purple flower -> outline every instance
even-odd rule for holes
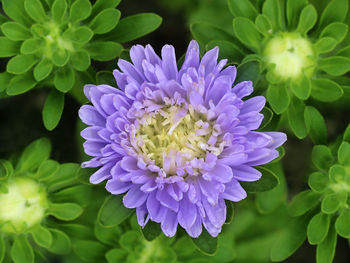
[[[139,224],[143,227],[151,220],[160,223],[165,236],[174,236],[179,223],[191,237],[199,237],[203,225],[212,236],[218,236],[226,218],[226,209],[225,200],[237,202],[245,198],[247,194],[238,181],[257,181],[262,174],[251,166],[264,165],[279,156],[275,149],[285,142],[286,134],[276,132],[260,132],[254,131],[260,126],[263,116],[260,112],[265,103],[265,98],[261,96],[253,97],[243,102],[242,98],[253,93],[252,81],[243,81],[233,86],[237,69],[233,66],[224,67],[228,60],[222,60],[217,63],[218,55],[218,48],[211,49],[200,59],[198,43],[193,40],[189,45],[182,68],[178,70],[173,46],[165,45],[162,49],[161,59],[149,44],[145,47],[138,45],[131,47],[130,56],[133,64],[121,59],[117,62],[120,69],[113,72],[119,89],[106,85],[87,85],[84,89],[85,94],[93,105],[83,105],[78,113],[83,122],[90,126],[81,132],[81,136],[87,140],[84,144],[85,153],[93,157],[90,161],[83,163],[83,167],[102,167],[90,177],[90,182],[95,185],[107,179],[106,190],[115,195],[124,194],[123,203],[128,208],[135,208]]]

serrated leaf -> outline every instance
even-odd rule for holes
[[[75,69],[79,71],[85,71],[90,65],[90,57],[88,53],[84,50],[81,50],[76,52],[71,55],[72,65],[74,68]]]
[[[37,62],[38,61],[36,57],[33,55],[18,55],[10,59],[10,60],[7,64],[7,72],[11,73],[12,74],[21,74],[25,73],[31,69]]]
[[[19,23],[15,22],[6,22],[1,25],[1,30],[7,38],[11,40],[18,41],[25,40],[31,37],[31,33],[26,27]]]
[[[350,144],[348,142],[344,141],[340,146],[338,150],[338,159],[339,163],[345,165],[345,166],[349,166],[350,164]]]
[[[307,128],[308,132],[309,135],[314,144],[326,144],[327,142],[327,133],[325,121],[323,117],[317,109],[311,106],[306,106],[304,113],[305,124]]]
[[[279,85],[269,84],[267,92],[266,97],[271,107],[276,114],[280,114],[287,110],[288,107],[290,102],[290,97],[285,85]]]
[[[305,190],[305,191],[299,193],[295,196],[294,197],[289,205],[288,209],[289,213],[293,216],[299,216],[304,214],[314,207],[319,203],[319,198],[320,198],[319,194],[316,193],[309,190]]]
[[[58,91],[53,89],[54,90],[51,90],[45,102],[44,107],[42,113],[43,122],[46,129],[51,131],[52,130],[57,126],[61,118],[64,106],[64,93],[62,93]]]
[[[331,57],[319,59],[318,66],[319,68],[327,73],[332,76],[339,76],[344,74],[349,71],[350,71],[350,58],[343,57],[339,56],[335,56]]]
[[[315,192],[321,192],[325,190],[328,185],[328,178],[325,174],[318,172],[314,172],[309,176],[308,183],[311,189]]]
[[[228,6],[231,13],[236,17],[245,17],[249,19],[254,21],[255,17],[259,14],[258,13],[256,9],[252,3],[248,0],[249,1],[233,0],[228,0]]]
[[[71,88],[72,89],[75,82],[75,74],[72,68],[68,67],[64,67],[59,69],[58,69],[54,77],[54,84],[56,89],[64,93],[68,92]]]
[[[51,204],[48,210],[48,214],[49,214],[61,220],[68,221],[73,220],[77,218],[81,215],[83,211],[82,207],[74,203],[62,203],[60,204]]]
[[[71,242],[68,236],[63,232],[59,230],[50,228],[52,229],[48,229],[50,230],[52,237],[52,243],[48,250],[56,254],[63,255],[69,254],[71,249]]]
[[[45,138],[44,138],[33,141],[29,146],[27,146],[20,157],[16,167],[17,172],[18,171],[33,171],[39,167],[41,163],[48,159],[51,151],[51,145],[49,140]]]
[[[37,82],[34,78],[32,72],[27,72],[27,73],[13,77],[10,82],[8,87],[6,91],[8,95],[12,96],[14,95],[18,95],[24,93],[33,88],[36,86]]]
[[[22,0],[2,0],[2,6],[6,14],[7,15],[15,21],[20,23],[24,25],[29,25],[33,22],[32,21],[28,16],[24,8],[24,1]]]
[[[343,95],[343,91],[341,87],[335,82],[329,79],[312,79],[311,82],[312,88],[311,92],[311,96],[316,99],[323,102],[332,102],[338,99]]]
[[[247,18],[239,17],[240,18],[235,18],[233,21],[233,30],[236,37],[245,45],[249,47],[253,48],[254,51],[259,51],[262,39],[262,38],[254,23],[248,19]]]
[[[122,43],[128,42],[134,40],[152,32],[158,28],[162,22],[162,18],[156,14],[150,13],[139,13],[141,14],[132,15],[121,19],[115,29],[110,32],[107,38],[109,40]]]
[[[310,221],[307,228],[307,235],[309,243],[314,245],[315,244],[320,244],[326,237],[328,233],[330,222],[330,216],[321,212],[317,214],[310,220]]]
[[[55,0],[51,8],[51,12],[53,19],[57,22],[61,22],[64,18],[66,14],[67,10],[67,4],[66,0]]]
[[[73,246],[73,249],[75,253],[76,253],[78,257],[85,261],[92,262],[102,262],[102,261],[107,250],[107,248],[100,243],[95,241],[85,240],[80,240],[76,242],[75,242]]]
[[[310,5],[305,6],[302,11],[299,18],[299,22],[297,27],[297,31],[301,33],[302,35],[306,35],[307,34],[309,30],[311,30],[316,23],[317,19],[317,12],[313,5],[309,4]]]
[[[24,7],[27,13],[31,18],[37,22],[44,22],[49,19],[48,18],[46,15],[46,13],[40,1],[41,0],[25,0],[24,3]]]
[[[268,17],[271,22],[272,26],[274,30],[277,30],[281,28],[282,14],[280,2],[279,0],[266,0],[263,5],[262,9],[262,13]]]
[[[317,246],[316,253],[316,262],[319,263],[332,263],[334,257],[337,240],[337,235],[334,229],[333,225],[332,225],[329,230],[328,234],[324,241]]]
[[[110,41],[95,41],[90,44],[87,49],[91,58],[100,61],[107,61],[119,56],[123,48],[119,43],[117,43]]]
[[[133,213],[133,210],[125,207],[122,201],[122,197],[119,195],[117,196],[111,196],[107,197],[101,207],[97,217],[98,222],[105,226],[117,226]]]
[[[19,235],[15,237],[13,244],[11,248],[11,257],[14,263],[34,263],[34,255],[33,250],[27,239],[28,238],[24,235]]]
[[[321,33],[320,38],[325,37],[330,37],[336,40],[336,43],[340,43],[345,37],[347,33],[348,29],[348,27],[346,24],[338,22],[336,22],[326,26]]]
[[[241,49],[231,42],[223,40],[215,40],[210,42],[206,45],[206,49],[209,50],[216,47],[219,47],[219,58],[222,59],[228,59],[229,63],[236,63],[238,64],[243,58],[243,54],[241,50]]]
[[[290,28],[296,28],[297,26],[298,20],[298,16],[301,12],[304,7],[308,4],[308,1],[306,0],[287,0],[286,13],[288,24]]]
[[[271,190],[277,186],[278,186],[279,182],[279,180],[277,176],[270,170],[264,167],[256,167],[256,169],[260,171],[262,173],[262,177],[258,180],[253,182],[240,182],[240,183],[244,189],[248,192],[254,192],[252,193],[259,192],[263,192]]]
[[[334,38],[328,37],[323,37],[318,39],[314,46],[318,53],[320,54],[327,53],[333,50],[335,47],[337,43],[337,42]]]
[[[348,208],[344,208],[341,212],[335,223],[335,228],[338,234],[343,237],[346,238],[350,238],[350,209]]]
[[[345,19],[348,9],[348,1],[346,0],[333,0],[329,2],[329,3],[323,11],[319,22],[319,28],[322,28],[332,23],[333,22],[341,22]]]
[[[107,8],[109,9],[105,9],[102,11],[96,16],[94,18],[90,24],[88,25],[95,34],[104,34],[111,31],[114,27],[118,24],[120,17],[121,14],[119,10],[111,8]]]
[[[207,255],[214,255],[217,249],[217,238],[212,237],[204,228],[201,234],[198,238],[191,238],[191,239],[198,250]]]
[[[307,134],[307,131],[305,123],[304,116],[305,104],[301,101],[298,99],[294,97],[291,101],[287,111],[287,115],[289,124],[294,134],[300,139],[305,138]]]
[[[40,246],[47,248],[51,246],[52,244],[52,236],[49,230],[44,227],[40,225],[37,226],[31,230],[31,234],[35,243],[39,245]]]
[[[73,22],[77,22],[85,19],[89,17],[92,9],[91,4],[89,0],[77,0],[71,5],[70,10],[70,20]]]
[[[53,64],[52,63],[49,59],[45,58],[39,62],[34,68],[33,72],[34,78],[38,81],[44,80],[45,78],[49,76],[53,68]]]
[[[143,236],[144,236],[146,240],[151,241],[158,237],[161,232],[160,224],[152,221],[149,221],[142,230]]]
[[[334,159],[330,150],[327,146],[321,145],[317,145],[313,148],[312,153],[312,161],[315,166],[320,170],[328,171],[334,160]]]

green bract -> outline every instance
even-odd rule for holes
[[[348,12],[348,0],[337,0],[329,1],[327,6],[319,12],[308,0],[289,0],[285,1],[271,0],[262,1],[246,0],[228,0],[228,6],[234,17],[233,22],[233,36],[221,29],[209,24],[199,23],[192,24],[191,29],[193,36],[204,46],[209,49],[216,45],[220,47],[221,55],[234,63],[240,63],[239,68],[249,68],[248,75],[258,89],[266,91],[267,100],[275,113],[286,117],[289,125],[294,134],[299,138],[303,138],[310,134],[311,139],[316,143],[326,143],[322,133],[325,134],[325,127],[323,118],[316,108],[310,109],[304,105],[310,103],[310,98],[322,102],[332,102],[338,100],[343,94],[343,85],[342,76],[350,70],[350,60],[348,56],[349,44],[343,41],[348,31],[348,26],[344,21]]]
[[[45,258],[44,253],[50,252],[56,254],[68,254],[71,248],[71,233],[67,227],[83,228],[82,225],[67,223],[78,218],[83,212],[83,206],[87,205],[83,200],[89,200],[87,195],[90,190],[90,186],[84,185],[78,185],[80,169],[78,164],[70,163],[60,164],[53,160],[48,159],[50,154],[51,147],[48,139],[39,139],[30,144],[24,151],[15,164],[5,160],[0,160],[0,179],[1,183],[0,194],[0,262],[31,263],[38,256]]]
[[[24,93],[35,87],[45,86],[54,86],[56,90],[51,91],[46,101],[43,112],[43,119],[45,127],[50,130],[56,127],[62,114],[64,103],[64,94],[72,90],[75,85],[78,90],[74,93],[81,92],[82,86],[80,79],[84,79],[84,74],[90,66],[91,60],[102,61],[109,61],[119,56],[123,49],[122,43],[136,39],[156,29],[161,24],[161,18],[154,14],[140,14],[120,19],[121,14],[119,10],[115,9],[121,0],[98,0],[92,5],[89,0],[5,0],[1,2],[7,18],[1,25],[0,48],[0,57],[11,57],[7,64],[6,72],[0,73],[1,91],[6,88],[6,93],[11,96]],[[95,78],[94,71],[90,68],[89,73]]]
[[[289,207],[290,214],[301,220],[300,224],[305,226],[304,232],[308,234],[303,237],[302,241],[307,237],[310,244],[317,245],[316,263],[331,263],[333,259],[338,235],[344,238],[350,238],[350,230],[349,226],[350,218],[350,145],[349,137],[350,133],[350,124],[343,137],[343,141],[339,144],[332,148],[322,145],[318,145],[313,148],[312,157],[312,161],[317,170],[309,176],[308,183],[311,189],[297,194],[292,201]],[[272,251],[271,257],[276,261],[281,261],[288,257],[302,242],[291,250],[279,241],[275,245],[285,247],[285,252]]]

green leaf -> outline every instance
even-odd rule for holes
[[[40,1],[41,0],[25,0],[24,3],[24,7],[27,13],[31,18],[37,22],[45,22],[48,20],[48,16],[47,18],[46,13]]]
[[[339,183],[340,185],[344,185],[344,182],[346,185],[347,177],[348,177],[347,174],[345,167],[341,165],[337,164],[331,166],[329,172],[329,176],[332,183]]]
[[[0,180],[6,178],[6,179],[11,176],[12,176],[13,172],[13,168],[12,163],[6,160],[0,159]]]
[[[2,6],[6,14],[15,21],[20,23],[24,25],[28,25],[32,24],[32,21],[28,16],[24,8],[24,1],[22,0],[2,0]]]
[[[243,58],[243,54],[241,50],[241,49],[231,42],[223,40],[215,40],[210,42],[206,45],[206,49],[209,50],[215,47],[219,47],[219,58],[222,59],[228,59],[229,63],[236,63],[238,64]]]
[[[227,208],[226,217],[225,224],[230,224],[232,221],[234,217],[234,210],[233,203],[231,201],[225,200],[226,208]]]
[[[21,171],[33,171],[39,167],[41,163],[48,159],[51,151],[51,145],[49,140],[45,138],[41,138],[41,139],[36,140],[29,145],[25,149],[20,157],[16,167],[16,170]]]
[[[106,85],[114,86],[115,84],[115,79],[112,72],[108,71],[99,71],[96,75],[96,84],[99,85],[108,84]]]
[[[96,41],[91,43],[88,47],[87,51],[89,52],[91,58],[96,60],[99,61],[106,61],[114,59],[114,58],[119,56],[123,48],[119,43],[117,43],[110,41]]]
[[[90,201],[88,197],[91,193],[92,188],[87,185],[79,184],[81,185],[76,185],[69,187],[63,189],[59,191],[52,194],[51,196],[51,200],[56,203],[73,202],[78,204],[82,206],[88,206]]]
[[[347,14],[348,8],[348,0],[331,0],[333,1],[329,1],[329,3],[322,13],[319,24],[319,28],[323,28],[327,25],[331,24],[333,22],[342,22],[345,18]]]
[[[9,57],[15,55],[19,53],[20,45],[21,43],[10,40],[5,37],[0,36],[0,57]]]
[[[23,54],[33,54],[37,52],[39,50],[43,48],[43,42],[39,39],[33,38],[35,39],[28,39],[23,42],[20,48],[20,52]]]
[[[335,101],[340,98],[343,94],[343,91],[341,87],[335,82],[329,79],[312,79],[311,82],[312,88],[311,92],[311,96],[316,99],[323,102],[331,102]]]
[[[201,234],[198,238],[191,238],[191,239],[198,250],[207,255],[214,255],[217,249],[217,238],[215,238],[209,235],[209,234],[204,228]]]
[[[313,5],[309,4],[310,5],[305,6],[302,11],[299,18],[299,22],[298,24],[297,31],[301,33],[301,34],[305,36],[308,32],[308,31],[312,29],[315,24],[317,20],[317,12]]]
[[[89,42],[93,36],[93,33],[90,28],[85,26],[80,26],[82,27],[75,28],[71,33],[70,39],[75,42],[81,44],[85,44]]]
[[[334,56],[332,57],[331,57],[319,59],[318,65],[320,69],[332,76],[339,76],[344,74],[349,71],[350,71],[350,58],[343,57],[339,56]]]
[[[161,17],[155,14],[151,13],[141,13],[135,15],[129,16],[120,20],[118,24],[113,31],[109,32],[108,40],[122,43],[131,41],[141,37],[152,32],[157,29],[160,25],[162,21]],[[217,38],[211,39],[213,40]]]
[[[47,213],[61,220],[68,221],[73,220],[77,218],[81,215],[83,211],[82,207],[74,203],[63,203],[59,204],[51,204]]]
[[[314,144],[326,144],[327,142],[327,133],[325,121],[323,117],[317,109],[311,106],[306,106],[304,113],[305,124],[307,128],[310,137]]]
[[[80,240],[76,242],[75,242],[73,246],[73,249],[75,253],[76,253],[78,257],[85,261],[92,262],[103,262],[104,256],[107,250],[106,247],[99,243],[99,242],[87,240]]]
[[[255,17],[259,14],[258,13],[256,9],[252,3],[248,0],[249,1],[233,0],[228,0],[228,6],[231,13],[236,17],[245,17],[249,19],[254,21]]]
[[[36,86],[37,82],[34,78],[32,72],[27,72],[27,73],[17,76],[13,77],[10,82],[6,92],[9,96],[18,95],[24,93],[33,88]]]
[[[348,27],[346,24],[338,22],[336,22],[326,26],[321,33],[320,38],[325,37],[330,37],[336,40],[336,43],[340,43],[345,37],[347,33],[348,29]]]
[[[59,164],[59,163],[53,160],[47,160],[43,162],[42,162],[40,166],[35,175],[40,181],[53,175],[58,169],[60,165]]]
[[[314,192],[318,192],[320,193],[324,191],[328,185],[328,178],[325,174],[318,172],[314,172],[309,176],[308,183],[310,187]]]
[[[303,74],[300,78],[299,80],[293,81],[290,82],[290,86],[292,91],[296,97],[302,100],[307,100],[311,93],[311,87],[310,78],[305,76],[305,74]]]
[[[305,106],[303,102],[298,99],[294,97],[293,97],[287,111],[287,115],[289,124],[292,130],[296,136],[300,139],[306,137],[307,133],[307,129],[305,124],[304,115]]]
[[[338,159],[339,163],[344,165],[345,166],[350,166],[350,143],[343,141],[338,150]]]
[[[53,68],[53,64],[52,63],[49,59],[45,58],[42,59],[34,68],[33,72],[34,78],[38,81],[44,80],[45,78],[49,76]]]
[[[72,54],[71,57],[72,65],[74,68],[75,69],[79,71],[85,71],[90,65],[90,58],[89,53],[84,50],[80,50]]]
[[[0,72],[0,92],[3,92],[6,88],[7,90],[10,80],[11,82],[12,75],[6,72],[2,72],[1,74]]]
[[[262,173],[262,177],[258,180],[253,182],[240,182],[240,183],[244,189],[248,192],[254,192],[252,193],[259,192],[263,192],[271,190],[277,186],[279,185],[279,180],[277,176],[270,170],[266,168],[262,167],[256,167],[256,169],[260,171]]]
[[[38,225],[30,231],[34,240],[36,244],[43,247],[48,248],[52,245],[52,236],[49,230],[44,227],[40,225]]]
[[[229,34],[225,31],[211,24],[202,22],[197,22],[199,23],[192,23],[190,29],[193,36],[200,44],[205,45],[214,40],[224,40],[230,42],[234,42],[234,37]]]
[[[57,48],[53,53],[51,58],[54,65],[58,67],[62,67],[66,65],[68,62],[70,57],[70,53],[65,49]]]
[[[290,28],[295,28],[297,27],[299,14],[301,13],[303,8],[308,4],[308,1],[306,0],[287,0],[286,13],[288,24]]]
[[[273,117],[273,113],[272,110],[265,106],[260,113],[262,113],[264,116],[263,120],[259,128],[259,130],[263,130],[271,121]]]
[[[5,247],[4,237],[2,236],[0,236],[0,262],[3,262],[4,256],[5,258],[6,250],[6,245]]]
[[[326,237],[328,233],[330,222],[330,216],[321,212],[317,214],[316,214],[310,221],[307,228],[307,235],[309,243],[313,245],[318,244],[320,244]]]
[[[255,24],[258,31],[262,34],[266,36],[269,36],[271,34],[272,30],[272,26],[270,20],[264,15],[260,14],[256,17],[255,22]]]
[[[21,74],[25,73],[31,69],[37,62],[37,58],[33,55],[18,55],[10,59],[10,60],[7,64],[7,72],[11,73],[12,74]]]
[[[106,244],[110,246],[114,246],[118,241],[122,231],[120,227],[119,226],[115,227],[106,227],[101,225],[100,223],[96,222],[94,225],[94,233],[97,239],[103,243],[104,244]]]
[[[335,231],[333,226],[331,226],[328,233],[327,237],[325,238],[323,242],[318,245],[316,251],[316,262],[319,263],[332,263],[334,257],[337,240],[337,236],[336,231]]]
[[[90,16],[92,8],[89,0],[77,0],[71,5],[70,10],[70,19],[73,23],[76,22],[83,20]]]
[[[249,47],[253,48],[254,51],[258,51],[260,48],[261,43],[262,39],[261,35],[257,29],[254,23],[248,19],[247,18],[239,17],[240,18],[235,18],[233,21],[233,30],[236,37],[245,45]]]
[[[309,216],[303,216],[301,217],[297,217],[290,220],[284,227],[279,237],[274,242],[272,247],[270,256],[272,261],[276,262],[277,261],[283,261],[291,255],[301,246],[304,241],[306,237],[306,233],[307,225],[309,220]]]
[[[151,241],[158,237],[161,232],[160,224],[152,221],[149,221],[143,229],[142,227],[142,233],[146,240]]]
[[[350,45],[349,45],[345,47],[336,52],[336,54],[337,56],[350,57]]]
[[[70,253],[71,247],[71,242],[68,236],[63,232],[59,230],[55,229],[49,229],[51,233],[52,237],[52,243],[48,250],[56,254],[65,255]]]
[[[253,61],[248,61],[240,64],[237,68],[237,74],[236,78],[235,83],[238,83],[244,81],[252,81],[254,86],[256,84],[260,76],[260,62],[255,60],[251,60]]]
[[[133,251],[136,246],[138,246],[143,239],[141,233],[137,231],[133,230],[132,230],[124,233],[123,234],[119,239],[119,243],[122,248],[128,251]]]
[[[48,189],[46,189],[50,192],[53,192],[63,188],[66,187],[73,185],[77,183],[77,178],[79,170],[80,172],[80,168],[79,164],[73,163],[65,163],[61,165],[60,165],[58,169],[54,175],[49,177],[45,178],[46,185],[48,185]]]
[[[97,218],[98,222],[102,224],[104,226],[117,226],[127,218],[128,218],[133,211],[132,209],[129,209],[124,206],[122,200],[122,196],[118,195],[116,196],[110,196],[106,198],[99,211]]]
[[[346,129],[343,136],[343,141],[349,142],[350,144],[350,124],[349,124]]]
[[[304,214],[314,207],[319,203],[319,198],[320,198],[319,194],[315,193],[310,190],[305,190],[305,191],[298,193],[293,199],[289,205],[288,209],[289,213],[293,216],[300,216]]]
[[[334,160],[334,159],[330,150],[327,146],[321,145],[317,145],[313,148],[312,152],[312,156],[311,154],[312,161],[316,168],[320,170],[328,171]]]
[[[51,13],[53,18],[56,22],[61,22],[65,17],[67,10],[67,4],[65,0],[55,0],[53,4],[51,9]]]
[[[94,3],[91,16],[94,17],[99,13],[104,10],[108,8],[114,8],[119,4],[121,0],[98,0]]]
[[[8,39],[16,41],[25,40],[31,37],[31,33],[26,27],[19,23],[15,22],[6,22],[1,25],[1,29],[4,34]]]
[[[262,9],[262,13],[267,17],[270,19],[272,26],[275,31],[279,29],[281,29],[282,25],[281,26],[282,17],[282,13],[281,9],[280,2],[279,0],[266,0],[263,5]]]
[[[314,46],[318,53],[320,54],[327,53],[333,50],[335,47],[337,43],[337,42],[334,38],[328,37],[323,37],[318,39]]]
[[[108,251],[105,256],[108,262],[109,263],[121,262],[125,262],[128,254],[126,253],[128,252],[121,249],[115,248]]]
[[[11,248],[11,257],[14,262],[15,263],[34,263],[34,255],[33,250],[27,239],[25,235],[18,235],[17,237],[16,235],[13,244]]]
[[[334,194],[329,194],[324,197],[321,204],[321,211],[324,213],[329,214],[333,214],[338,211],[339,208],[342,202],[342,194],[340,193],[332,193]]]
[[[341,236],[345,238],[350,238],[350,209],[348,208],[344,208],[341,212],[335,223],[335,228],[337,233]]]
[[[287,89],[285,85],[279,85],[269,84],[267,92],[266,97],[272,109],[276,114],[280,114],[284,112],[288,107],[290,102],[290,97]]]
[[[54,84],[56,89],[64,93],[68,92],[71,88],[72,89],[75,82],[75,74],[73,69],[69,67],[64,67],[59,69],[58,69],[54,77]]]
[[[58,91],[53,89],[54,90],[51,90],[45,102],[45,104],[42,113],[43,122],[46,129],[51,131],[52,130],[57,126],[60,120],[63,111],[64,103],[64,93],[62,93]]]
[[[97,34],[103,34],[109,32],[118,24],[120,17],[121,14],[119,10],[111,8],[108,8],[99,13],[92,21],[89,26],[94,33]]]

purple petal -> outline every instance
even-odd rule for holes
[[[137,165],[137,160],[133,157],[129,156],[125,156],[122,160],[120,164],[121,168],[126,171],[131,172],[136,171],[134,170],[139,170],[139,167]]]
[[[105,118],[92,106],[90,105],[83,105],[79,110],[79,116],[83,123],[90,125],[104,127],[106,122]]]
[[[256,181],[260,179],[262,175],[261,172],[249,166],[245,165],[242,165],[238,166],[232,167],[233,176],[236,180],[243,181],[247,181],[249,182]]]
[[[112,163],[108,164],[107,164],[100,168],[100,169],[90,176],[90,180],[89,178],[91,184],[97,184],[107,179],[111,178],[111,172],[110,174],[111,168],[112,168],[114,164]]]
[[[168,209],[161,205],[159,201],[156,198],[156,194],[155,192],[151,192],[148,196],[146,204],[151,220],[156,222],[159,223],[163,221],[165,217],[166,213]]]
[[[126,183],[119,181],[121,180],[116,179],[112,179],[107,182],[106,187],[107,191],[108,191],[113,194],[116,195],[124,193],[129,190],[132,185],[131,183]]]
[[[132,78],[140,84],[142,84],[144,80],[141,74],[140,73],[132,64],[125,60],[119,58],[118,63],[117,63],[122,72],[127,74],[128,76]]]
[[[249,153],[248,158],[246,165],[252,166],[256,166],[260,165],[265,164],[271,161],[279,156],[279,152],[278,151],[266,148],[261,148],[263,149],[257,149],[251,153]]]
[[[187,194],[185,194],[183,199],[181,200],[179,208],[178,217],[178,221],[181,226],[186,229],[191,228],[195,222],[197,217],[197,209],[195,205],[190,202],[187,196]]]
[[[185,228],[187,233],[192,237],[195,238],[199,237],[202,232],[202,220],[198,213],[195,221],[193,225],[189,228]]]
[[[237,180],[233,179],[232,181],[226,184],[225,185],[225,190],[223,194],[222,192],[222,197],[225,199],[235,202],[237,202],[247,197],[247,195],[245,191],[241,186]]]
[[[123,198],[123,202],[126,208],[135,208],[140,206],[146,201],[148,194],[146,194],[139,189],[139,186],[133,186],[127,193]]]
[[[145,58],[146,60],[145,53],[145,49],[143,46],[139,45],[135,45],[131,47],[130,52],[130,57],[132,61],[134,66],[136,67],[139,72],[142,72],[142,62]]]
[[[159,200],[162,205],[174,211],[174,212],[178,212],[179,206],[179,202],[174,200],[168,193],[165,188],[162,190],[158,190],[157,193],[156,198]]]
[[[199,64],[199,58],[200,60],[199,53],[199,46],[197,42],[193,40],[192,40],[189,45],[187,50],[184,62],[181,68],[181,70],[183,70],[192,67],[196,68]]]
[[[169,208],[164,219],[165,220],[161,222],[161,227],[164,234],[169,237],[173,237],[176,233],[178,223],[177,218],[177,214],[171,210]]]
[[[242,98],[249,95],[253,92],[253,86],[251,81],[243,81],[237,84],[232,88],[232,92],[233,92],[238,96],[236,97]]]
[[[216,165],[213,169],[208,172],[207,172],[210,176],[216,180],[221,183],[226,183],[230,181],[233,177],[232,171],[230,167],[226,165],[222,164],[216,164]]]
[[[266,101],[265,97],[261,96],[257,96],[252,98],[251,98],[245,101],[242,108],[241,109],[241,114],[242,114],[254,111],[259,112],[261,111],[264,106],[266,102]]]
[[[204,199],[202,202],[204,208],[206,213],[207,217],[213,226],[217,228],[221,228],[224,223],[226,219],[226,207],[225,202],[223,199],[219,199],[218,203],[216,205],[212,205],[210,204]]]
[[[177,78],[177,66],[175,52],[174,47],[170,45],[165,45],[162,49],[161,54],[162,52],[162,67],[165,75],[168,79],[169,80],[176,80]]]
[[[287,139],[287,137],[285,133],[277,132],[264,132],[264,134],[265,134],[272,137],[272,139],[271,143],[266,147],[274,149],[282,145]]]
[[[144,204],[141,206],[136,208],[136,214],[138,222],[139,225],[143,228],[147,223],[149,219],[149,216],[146,217],[147,214],[148,216],[148,212],[145,204]]]

